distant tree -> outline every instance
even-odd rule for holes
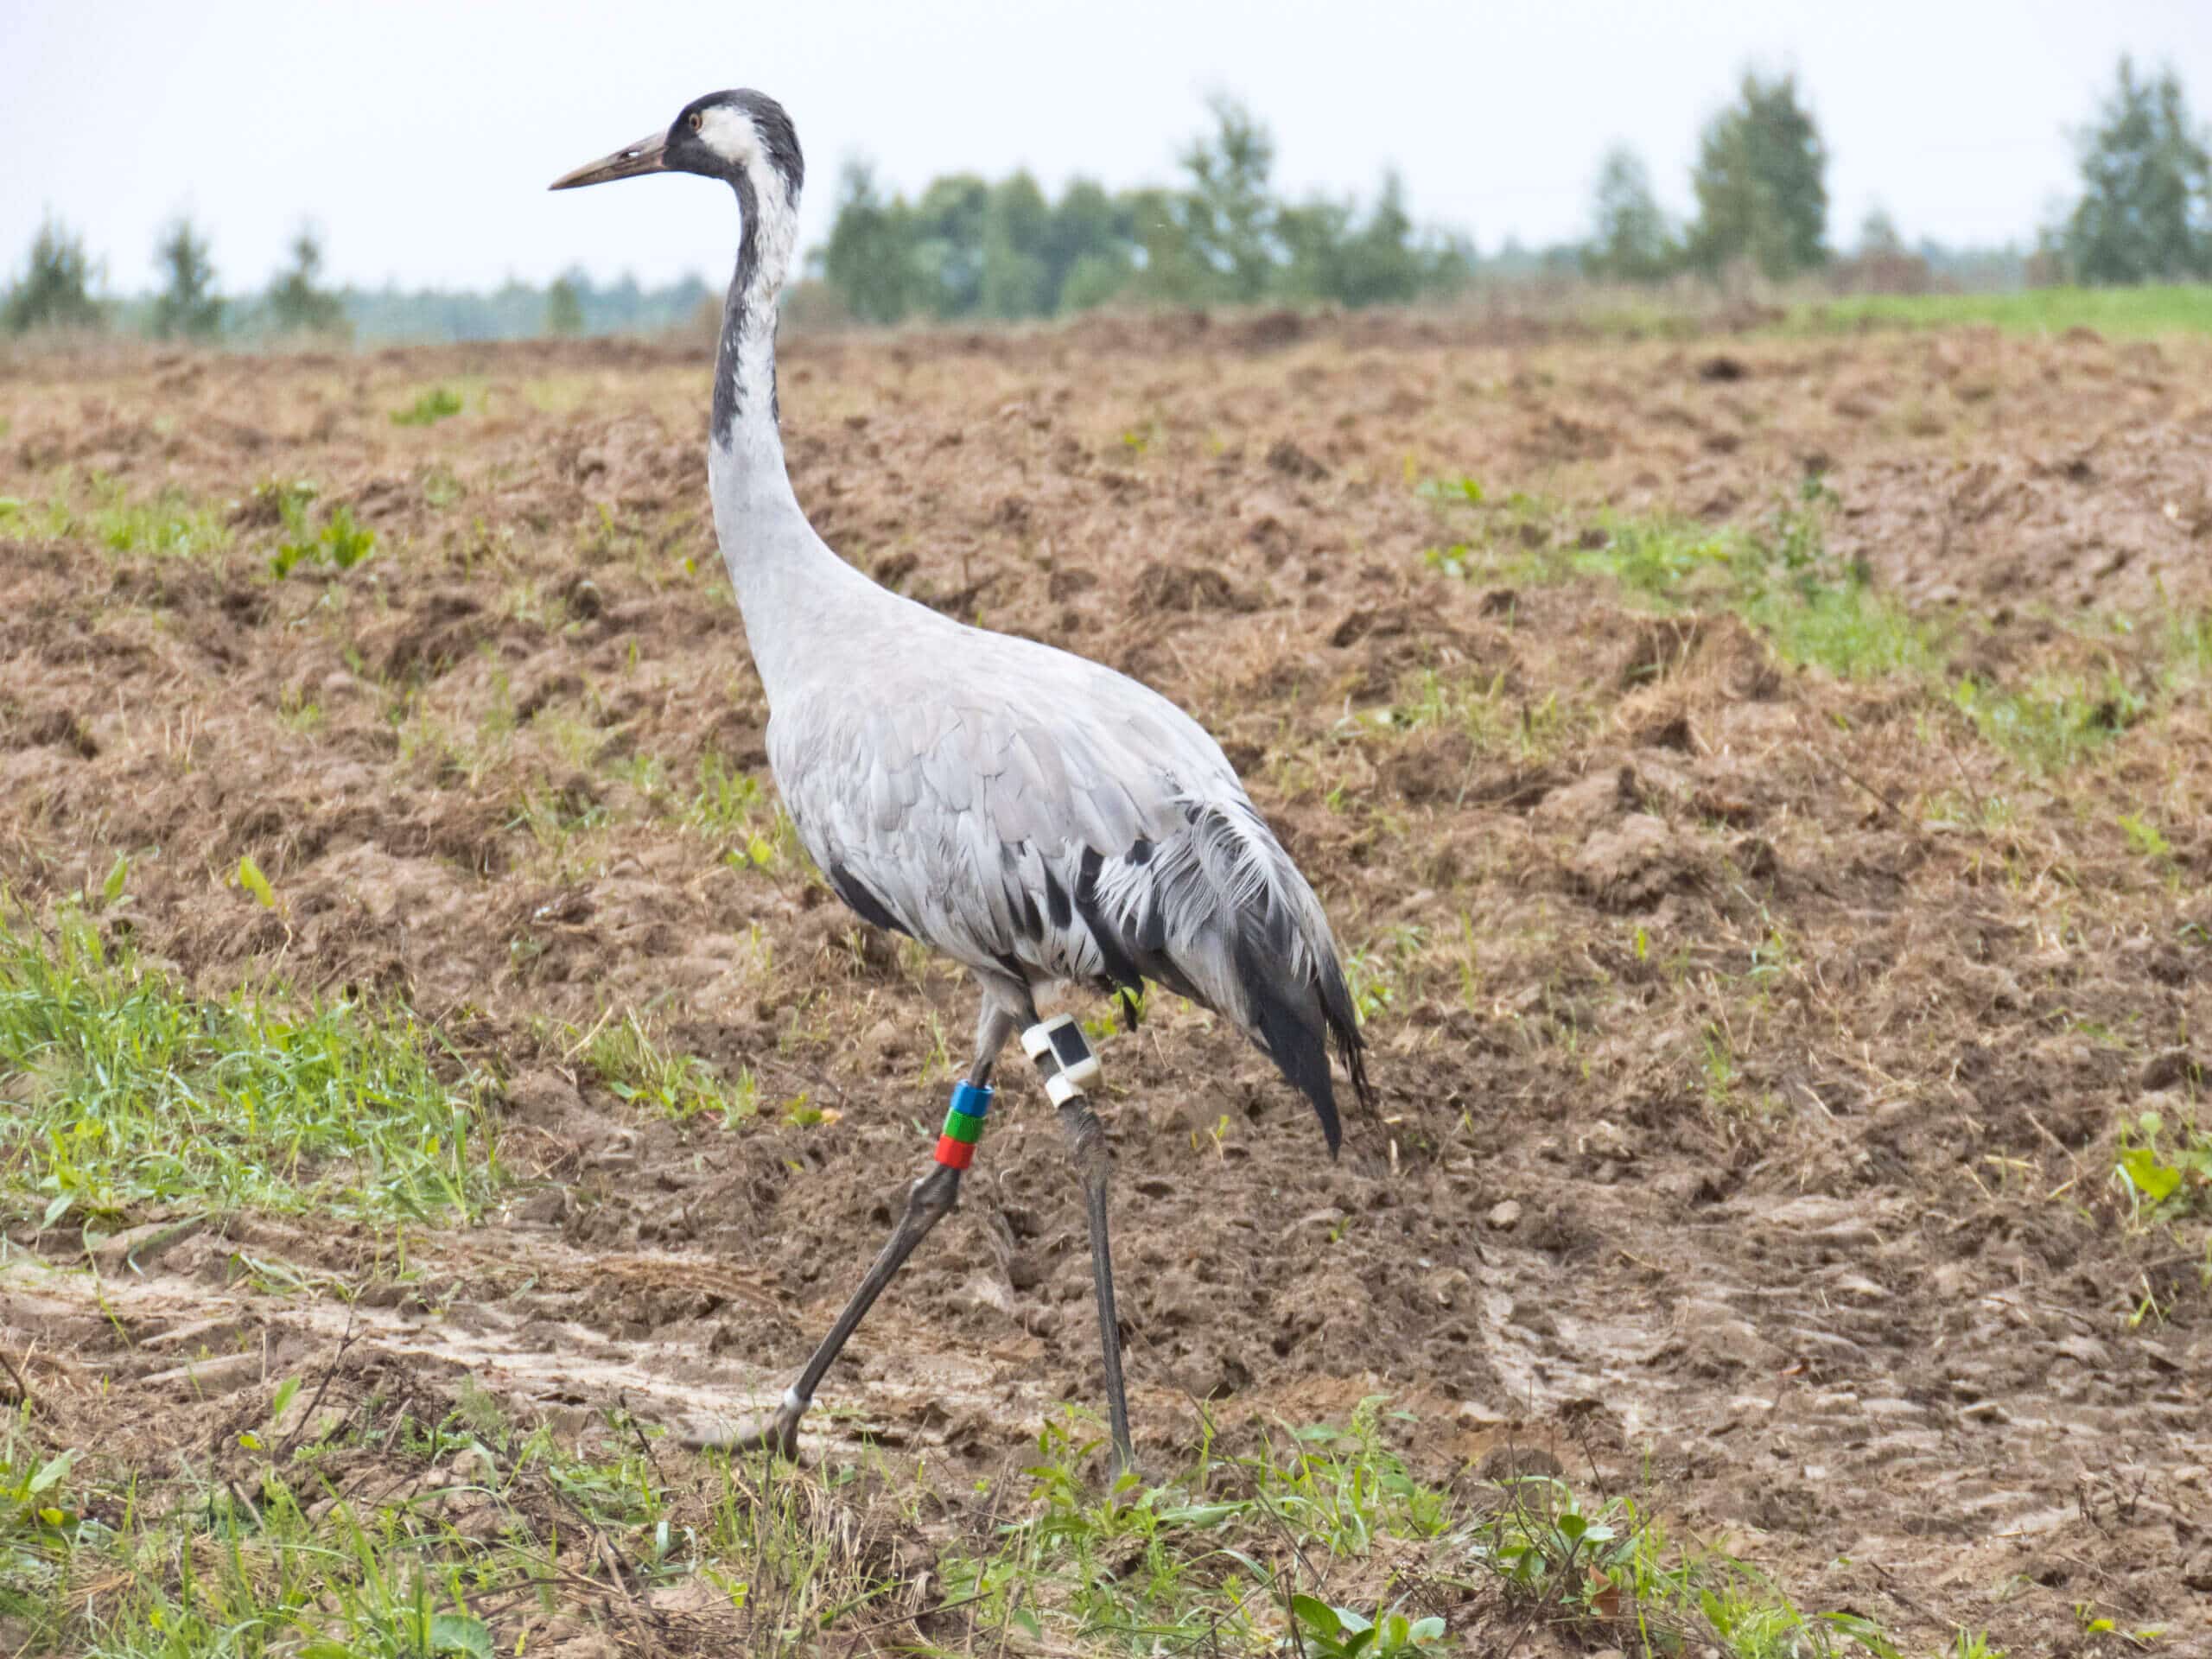
[[[1905,254],[1906,246],[1894,220],[1885,208],[1878,204],[1870,209],[1862,220],[1855,252],[1859,258],[1895,257]]]
[[[209,258],[210,243],[196,233],[189,218],[180,216],[164,234],[156,249],[157,264],[165,274],[164,286],[155,300],[149,326],[156,338],[212,338],[221,332],[226,302],[213,291],[215,274]]]
[[[0,307],[0,329],[20,334],[34,329],[99,328],[104,321],[100,308],[90,293],[92,268],[80,238],[70,232],[49,214],[35,237],[24,276],[10,289]]]
[[[2025,258],[2021,280],[2027,288],[2037,289],[2064,285],[2072,280],[2071,262],[2066,251],[2063,227],[2046,226],[2038,233],[2035,247]]]
[[[914,207],[915,258],[922,276],[924,303],[941,320],[976,315],[982,308],[983,296],[984,235],[990,208],[991,188],[979,175],[963,174],[944,175],[931,181]]]
[[[2208,154],[2206,134],[2191,119],[2180,79],[2171,66],[2139,78],[2130,58],[2121,57],[2115,87],[2102,106],[2098,122],[2077,137],[2083,192],[2059,237],[2068,263],[2077,279],[2094,285],[2169,281],[2212,275],[2212,154]]]
[[[1355,211],[1353,205],[1317,196],[1301,204],[1281,206],[1274,214],[1274,237],[1284,251],[1285,263],[1270,284],[1274,294],[1293,300],[1323,300],[1338,297],[1351,280]]]
[[[1602,162],[1595,190],[1592,236],[1583,250],[1580,264],[1592,276],[1623,282],[1648,283],[1662,279],[1675,269],[1681,250],[1654,194],[1647,170],[1639,156],[1624,144],[1609,149]]]
[[[1062,283],[1058,298],[1058,309],[1064,314],[1079,313],[1106,304],[1122,295],[1130,286],[1133,266],[1125,257],[1094,253],[1079,256]]]
[[[1406,208],[1402,178],[1394,170],[1386,173],[1375,201],[1363,220],[1355,205],[1316,199],[1301,206],[1281,207],[1275,214],[1274,233],[1287,256],[1274,289],[1285,298],[1330,300],[1351,307],[1406,302],[1439,283],[1435,269],[1438,251],[1423,244]]]
[[[845,167],[839,183],[836,211],[823,262],[823,276],[851,315],[860,321],[880,324],[895,323],[908,315],[918,296],[912,213],[902,200],[884,199],[867,163],[854,160]]]
[[[1266,292],[1277,263],[1273,238],[1276,206],[1269,188],[1274,155],[1274,139],[1267,128],[1240,103],[1219,94],[1211,103],[1215,130],[1194,141],[1179,159],[1192,182],[1179,204],[1183,239],[1198,263],[1212,272],[1220,298],[1243,303],[1257,300]]]
[[[1046,284],[1057,312],[1086,309],[1109,300],[1127,284],[1134,265],[1134,216],[1125,203],[1120,203],[1093,181],[1072,180],[1053,207],[1042,253],[1046,270]]]
[[[1153,186],[1129,192],[1122,198],[1129,214],[1137,269],[1128,287],[1132,296],[1152,303],[1201,304],[1221,297],[1219,272],[1202,256],[1189,231],[1184,194],[1173,189]]]
[[[1830,266],[1829,283],[1840,291],[1868,294],[1920,294],[1930,291],[1936,286],[1933,264],[1926,256],[1909,249],[1890,213],[1878,204],[1869,210],[1862,222],[1852,256]]]
[[[1688,237],[1690,262],[1711,274],[1746,258],[1769,278],[1783,278],[1827,262],[1827,151],[1814,118],[1802,101],[1792,73],[1770,80],[1746,71],[1735,101],[1713,118],[1703,131],[1692,180],[1699,209]]]
[[[585,321],[578,283],[571,275],[565,273],[555,279],[547,290],[544,302],[543,328],[547,334],[566,337],[580,335],[584,332]]]
[[[1425,233],[1421,241],[1421,290],[1425,295],[1441,297],[1461,294],[1472,286],[1478,270],[1478,254],[1471,234],[1432,229]]]
[[[1352,239],[1335,298],[1350,306],[1404,302],[1415,297],[1423,287],[1422,256],[1416,244],[1414,223],[1406,207],[1402,178],[1394,168],[1385,172],[1376,200]]]
[[[278,333],[325,334],[347,333],[343,302],[337,295],[322,288],[318,281],[323,256],[319,235],[312,226],[302,226],[296,233],[290,248],[292,264],[273,281],[265,302],[270,319]]]
[[[987,316],[1014,319],[1046,315],[1053,309],[1052,274],[1045,258],[1053,211],[1033,178],[1026,171],[1018,171],[992,188],[987,200],[982,232],[979,307]]]

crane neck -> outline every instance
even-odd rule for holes
[[[797,188],[770,171],[759,177],[749,167],[734,181],[743,219],[738,257],[725,303],[715,371],[709,452],[709,482],[718,541],[746,626],[747,639],[772,707],[806,664],[810,641],[821,639],[823,624],[873,584],[826,547],[806,518],[790,481],[779,424],[774,347],[780,291],[789,270],[797,230]]]
[[[798,225],[796,191],[774,174],[759,179],[749,166],[738,173],[734,184],[741,212],[741,232],[736,264],[724,305],[714,392],[711,434],[715,447],[753,453],[779,473],[783,466],[774,360],[780,294],[790,267]]]

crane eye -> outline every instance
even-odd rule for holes
[[[703,112],[695,111],[688,117],[688,125],[694,133],[701,131],[703,125]]]

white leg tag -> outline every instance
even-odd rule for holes
[[[1022,1046],[1045,1081],[1049,1096],[1056,1104],[1064,1104],[1103,1074],[1101,1065],[1077,1020],[1064,1013],[1033,1026],[1021,1034]]]

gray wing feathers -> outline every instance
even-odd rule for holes
[[[1067,702],[1090,715],[1053,730],[974,694],[975,687],[859,709],[817,698],[776,710],[769,734],[772,762],[804,845],[825,871],[855,876],[914,936],[980,968],[1016,958],[1041,979],[1097,980],[1107,958],[1084,916],[1052,897],[1076,892],[1086,849],[1098,860],[1091,910],[1121,934],[1190,963],[1189,976],[1212,1005],[1240,1014],[1226,956],[1235,914],[1257,906],[1296,923],[1287,939],[1292,974],[1308,977],[1330,935],[1317,900],[1252,806],[1216,745],[1186,716],[1134,683],[1084,663],[1101,680]],[[1058,701],[1032,681],[1025,701]],[[1141,842],[1151,849],[1141,862],[1128,856]]]
[[[768,734],[771,762],[803,842],[847,901],[872,919],[871,905],[906,931],[987,975],[1128,987],[1150,977],[1234,1019],[1313,1099],[1335,1146],[1325,1048],[1333,1035],[1362,1089],[1357,1029],[1321,905],[1249,800],[1217,744],[1182,711],[1128,678],[1051,648],[964,630],[957,675],[900,677],[861,700],[851,685],[826,683],[776,707]]]

